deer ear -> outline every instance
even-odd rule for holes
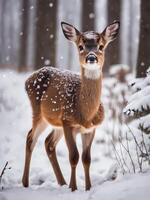
[[[106,41],[108,43],[114,40],[116,37],[119,31],[120,26],[120,22],[118,21],[114,21],[112,24],[108,25],[102,33],[102,34]]]
[[[71,41],[76,42],[77,40],[77,38],[80,34],[80,32],[73,26],[65,22],[61,22],[61,26],[64,34],[67,39]]]

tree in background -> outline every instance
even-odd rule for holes
[[[18,42],[19,44],[18,38],[19,20],[19,18],[17,12],[19,3],[18,1],[20,0],[16,0],[15,5],[13,1],[5,0],[1,0],[0,3],[0,68],[11,68],[16,69],[18,65],[17,60],[18,62],[18,46],[19,48]]]
[[[106,51],[106,55],[104,71],[107,72],[108,72],[108,71],[110,67],[110,65],[117,64],[120,62],[120,43],[119,36],[112,44],[108,46]],[[109,0],[108,3],[108,24],[112,23],[115,20],[120,20],[121,4],[121,0]]]
[[[4,45],[4,40],[5,42],[4,37],[4,29],[3,31],[4,23],[4,11],[3,13],[4,9],[4,4],[7,2],[1,1],[0,2],[0,28],[1,26],[0,31],[0,46],[3,47]],[[1,65],[3,62],[3,52],[1,48],[0,50],[0,55]]]
[[[95,8],[94,10],[95,0],[83,0],[82,3],[82,30],[85,31],[90,30],[94,30],[94,25],[95,27],[94,21],[95,23],[94,16],[95,18],[94,12]]]
[[[56,27],[57,7],[57,0],[38,0],[37,3],[36,23],[35,47],[35,69],[37,69],[42,67],[45,65],[50,65],[48,64],[55,66],[56,42]]]
[[[146,70],[149,68],[150,64],[150,46],[149,42],[150,36],[150,14],[149,16],[150,10],[150,1],[141,1],[141,13],[140,30],[140,34],[139,49],[138,56],[137,67],[137,71],[136,76],[139,77],[145,77],[146,75]]]
[[[26,63],[27,59],[27,46],[28,34],[28,30],[29,14],[29,1],[27,0],[23,0],[22,2],[21,19],[20,37],[20,41],[19,58],[19,71],[23,71],[26,69],[27,61]]]
[[[132,1],[130,1],[129,16],[129,21],[130,19],[129,24],[129,33],[128,37],[129,39],[128,54],[128,65],[132,68],[134,64],[133,61],[133,55],[134,57],[133,50],[133,41],[135,38],[134,32],[134,28],[135,28],[133,24],[134,22],[134,17],[135,13],[133,12],[134,8],[134,2]]]

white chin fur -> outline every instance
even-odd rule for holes
[[[83,66],[84,68],[84,76],[89,79],[94,79],[92,80],[99,79],[100,78],[101,72],[100,66],[96,63],[91,64],[89,63]]]

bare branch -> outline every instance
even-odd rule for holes
[[[142,132],[142,143],[144,147],[147,157],[149,165],[150,165],[150,153],[148,151],[145,143],[143,131]]]
[[[118,163],[123,172],[123,174],[127,171],[125,170],[123,165],[122,160],[117,150],[116,149],[116,148],[112,140],[111,141],[112,145],[114,149],[115,156]]]
[[[130,127],[126,124],[126,125],[128,128],[130,132],[131,133],[134,140],[142,155],[143,153],[144,155],[144,153],[141,148],[138,142],[137,141],[137,140],[133,132]]]
[[[11,167],[7,168],[8,162],[9,161],[7,161],[3,169],[2,170],[1,174],[0,175],[0,186],[2,182],[2,178],[4,174],[7,169],[11,169]],[[3,187],[2,188],[3,190]]]
[[[130,152],[122,142],[120,138],[119,137],[119,141],[122,146],[126,151],[127,152],[131,162],[133,169],[134,174],[136,172],[135,168],[135,164],[134,163],[131,155]]]

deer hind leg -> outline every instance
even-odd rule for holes
[[[90,133],[84,134],[81,135],[82,139],[83,150],[82,155],[82,161],[84,169],[85,177],[85,189],[88,190],[91,188],[91,183],[89,169],[90,169],[91,157],[91,147],[95,133],[95,129],[94,131]]]
[[[66,125],[64,125],[63,128],[64,128],[64,132],[65,138],[69,153],[69,159],[71,167],[71,175],[69,187],[70,187],[72,191],[76,190],[77,189],[76,178],[76,167],[78,163],[79,157],[78,148],[77,150],[76,141],[76,135],[73,131],[73,128]]]
[[[62,137],[63,133],[63,130],[61,129],[54,129],[56,130],[52,130],[52,131],[47,137],[45,141],[45,146],[48,157],[51,163],[55,174],[57,179],[58,184],[63,185],[67,184],[66,183],[66,182],[63,176],[57,159],[56,152],[56,146],[59,141]]]
[[[26,147],[25,162],[24,171],[22,179],[22,182],[24,187],[28,187],[29,183],[29,177],[30,163],[33,150],[39,136],[42,132],[46,129],[47,125],[45,122],[40,120],[41,121],[39,121],[35,123],[33,123],[33,127],[32,128],[29,132],[27,136],[26,143]]]

